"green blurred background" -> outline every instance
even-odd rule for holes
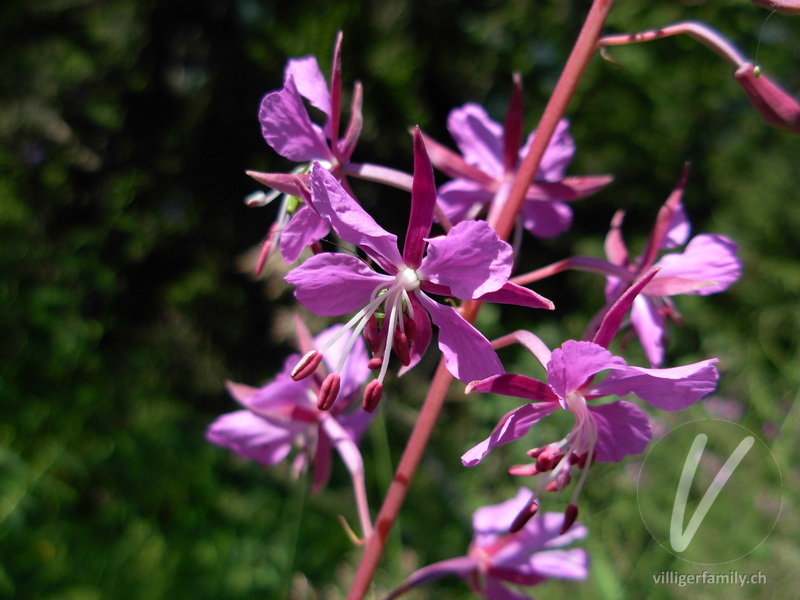
[[[274,208],[246,209],[241,198],[258,188],[244,169],[287,171],[294,165],[274,154],[262,139],[256,113],[262,94],[280,87],[287,57],[315,54],[326,72],[336,30],[344,30],[343,66],[346,90],[357,78],[364,84],[365,128],[354,159],[411,169],[409,126],[419,124],[432,136],[450,145],[444,123],[449,110],[468,101],[481,102],[498,121],[503,117],[513,71],[521,71],[526,85],[526,123],[533,128],[589,6],[587,1],[474,0],[284,1],[6,0],[0,7],[0,423],[0,597],[25,599],[342,598],[358,556],[335,517],[340,513],[355,521],[346,473],[338,464],[328,492],[306,498],[304,481],[292,481],[285,465],[263,470],[203,441],[204,429],[218,414],[235,409],[223,388],[224,379],[260,384],[278,371],[292,344],[285,318],[295,307],[277,269],[260,282],[247,275],[253,251],[274,217]],[[575,206],[575,230],[561,239],[523,242],[521,268],[534,268],[575,253],[599,255],[610,215],[621,206],[628,211],[625,232],[637,248],[687,160],[693,165],[685,202],[696,231],[724,233],[739,241],[746,269],[743,279],[725,295],[677,300],[688,326],[672,332],[671,365],[718,355],[723,376],[715,401],[663,420],[665,428],[709,415],[733,418],[768,443],[783,474],[782,487],[763,472],[750,474],[768,500],[784,499],[776,531],[753,554],[719,571],[765,572],[765,586],[653,586],[651,574],[670,569],[698,572],[661,549],[642,526],[635,498],[639,460],[593,468],[582,497],[582,521],[589,525],[592,579],[582,584],[548,583],[536,590],[538,598],[788,598],[796,596],[800,517],[797,512],[800,361],[800,139],[767,127],[750,107],[725,64],[692,40],[675,38],[610,52],[622,68],[596,58],[568,111],[578,148],[570,173],[613,173],[617,181],[604,192]],[[378,575],[376,590],[385,592],[419,565],[465,553],[473,508],[510,497],[518,484],[503,469],[524,459],[524,442],[467,471],[457,459],[516,404],[510,399],[464,397],[455,387]],[[609,17],[608,32],[634,31],[688,19],[706,20],[733,40],[794,95],[800,91],[800,21],[762,11],[744,0],[620,3]],[[560,307],[555,315],[486,308],[479,323],[490,336],[524,326],[554,345],[580,332],[602,301],[602,280],[587,274],[563,274],[536,287]],[[364,443],[371,495],[376,506],[419,408],[434,356],[387,392],[380,419]],[[356,185],[360,198],[389,228],[401,232],[408,196],[369,185]],[[469,598],[465,585],[457,579],[420,592],[417,597]],[[501,355],[508,368],[532,372],[531,358],[509,351]],[[718,535],[738,539],[754,534],[721,521]],[[644,364],[633,346],[631,363]]]

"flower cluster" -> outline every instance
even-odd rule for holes
[[[354,583],[354,597],[362,598],[452,378],[461,380],[460,392],[501,394],[524,401],[501,419],[489,436],[463,454],[462,463],[471,468],[497,447],[530,436],[529,463],[508,467],[511,475],[535,477],[537,491],[522,489],[515,498],[478,509],[473,516],[474,536],[466,555],[429,565],[414,573],[388,597],[393,598],[426,581],[453,574],[465,580],[477,594],[493,599],[523,599],[513,586],[531,586],[548,578],[583,579],[589,574],[586,551],[561,548],[587,535],[586,527],[577,522],[579,493],[594,462],[617,462],[643,451],[653,436],[647,413],[625,397],[632,395],[647,404],[647,410],[679,411],[713,393],[719,379],[716,357],[668,368],[668,321],[681,322],[673,297],[680,294],[709,295],[727,290],[742,274],[736,243],[723,235],[703,234],[692,237],[683,199],[688,179],[688,169],[661,208],[642,253],[633,258],[622,236],[623,210],[614,214],[605,242],[605,257],[572,256],[528,274],[515,274],[517,246],[505,240],[514,224],[540,239],[567,233],[574,217],[570,203],[599,193],[613,181],[611,175],[566,175],[577,146],[563,117],[563,92],[554,93],[538,129],[524,136],[521,76],[515,75],[507,114],[501,126],[478,104],[468,103],[451,111],[446,124],[458,152],[413,129],[413,173],[352,160],[362,125],[360,84],[354,86],[348,129],[341,135],[342,35],[337,36],[330,78],[326,81],[313,56],[289,60],[282,88],[263,97],[259,114],[264,140],[279,154],[301,165],[291,173],[248,173],[271,190],[250,198],[250,204],[262,206],[283,195],[278,216],[263,244],[257,272],[275,247],[292,267],[285,278],[299,303],[312,313],[339,321],[314,337],[295,316],[299,354],[291,355],[272,382],[260,388],[228,383],[229,392],[244,409],[220,417],[208,428],[207,439],[249,459],[273,466],[294,451],[293,472],[313,466],[312,488],[318,492],[327,482],[335,449],[351,474],[366,554]],[[435,346],[442,360],[374,530],[358,443],[383,397],[386,380],[414,369]],[[556,304],[524,286],[572,268],[598,273],[605,283],[605,296],[597,294],[598,311],[581,339],[566,339],[553,351],[530,330],[520,330],[490,342],[474,324],[482,303],[512,304],[529,309],[555,310]],[[737,67],[736,78],[768,121],[789,130],[797,129],[796,105],[772,82],[741,72],[749,63],[714,32],[697,24],[681,24],[639,34],[603,38],[577,47],[591,49],[687,33],[710,46]],[[408,218],[402,243],[360,203],[347,178],[358,178],[404,190],[409,193]],[[507,372],[495,350],[515,342],[527,348],[544,368],[545,378]],[[650,367],[632,365],[613,344],[628,325],[638,337]],[[534,426],[560,409],[572,415],[572,426],[558,439],[540,439]],[[563,493],[577,472],[581,476],[562,512],[538,512],[546,491]],[[307,104],[323,113],[321,125],[310,118]],[[531,330],[546,312],[529,311]],[[566,70],[574,87],[582,72]],[[435,169],[449,179],[437,188]]]

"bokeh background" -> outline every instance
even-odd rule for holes
[[[265,146],[256,117],[261,96],[280,87],[286,58],[315,54],[326,72],[336,31],[344,30],[343,66],[346,90],[358,78],[364,85],[365,128],[354,159],[411,169],[409,127],[415,124],[448,145],[447,111],[468,101],[481,102],[498,121],[503,118],[513,70],[522,73],[526,91],[526,124],[533,128],[589,6],[587,1],[471,0],[308,1],[5,0],[0,7],[0,542],[0,598],[64,600],[342,598],[359,555],[335,518],[342,513],[355,522],[346,472],[338,464],[329,491],[311,498],[283,466],[263,470],[203,441],[204,429],[218,414],[235,409],[222,382],[263,383],[276,373],[292,347],[287,317],[295,308],[277,263],[261,281],[248,275],[256,247],[274,218],[275,208],[246,209],[241,199],[258,187],[243,170],[287,171],[293,166]],[[779,483],[757,469],[749,474],[768,504],[782,498],[782,515],[769,539],[744,560],[718,569],[766,573],[764,586],[653,586],[653,573],[699,571],[660,549],[641,524],[635,497],[639,460],[593,468],[582,497],[582,520],[591,530],[592,578],[581,584],[550,582],[536,590],[538,598],[790,598],[796,595],[800,517],[797,512],[800,361],[800,138],[767,127],[748,104],[726,64],[691,39],[676,38],[610,51],[619,66],[595,59],[568,111],[578,148],[570,173],[613,173],[615,184],[575,206],[575,229],[557,240],[523,242],[520,268],[534,268],[575,253],[600,255],[607,224],[617,207],[628,211],[625,229],[632,247],[640,243],[687,160],[693,165],[685,200],[695,230],[728,234],[740,243],[746,274],[727,294],[678,299],[687,326],[672,331],[671,365],[719,355],[723,379],[713,400],[659,422],[666,429],[692,418],[727,417],[757,433],[771,449],[784,477]],[[477,469],[463,469],[457,457],[486,434],[515,401],[487,396],[466,399],[455,386],[376,580],[377,592],[389,590],[417,566],[465,553],[472,509],[511,497],[518,484],[503,469],[524,459],[525,444],[499,451]],[[607,32],[637,31],[685,19],[705,20],[723,32],[795,96],[800,90],[800,21],[759,9],[744,0],[619,3],[609,18]],[[603,299],[601,279],[571,272],[536,286],[560,307],[555,315],[486,308],[479,323],[490,336],[523,326],[553,345],[580,333]],[[376,507],[417,413],[436,357],[432,356],[403,381],[390,386],[378,421],[363,443],[371,496]],[[402,232],[408,196],[371,185],[358,185],[359,197],[388,228]],[[416,597],[470,598],[463,581],[447,580]],[[738,543],[755,535],[729,513],[715,530]],[[508,368],[532,373],[533,359],[509,350],[501,355]],[[633,344],[630,362],[644,364]],[[560,437],[560,424],[541,439]]]

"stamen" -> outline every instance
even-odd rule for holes
[[[578,509],[577,505],[573,504],[569,504],[566,509],[564,514],[565,518],[562,526],[559,533],[562,535],[566,533],[576,521],[578,514]]]
[[[533,500],[525,506],[515,518],[509,529],[509,533],[515,533],[522,529],[531,518],[538,512],[539,506],[535,499]]]
[[[316,370],[321,362],[323,357],[322,353],[316,350],[312,350],[303,356],[291,372],[291,378],[295,381],[299,381],[313,374]]]
[[[370,413],[376,409],[382,397],[383,384],[378,380],[373,380],[366,386],[363,397],[362,404],[363,410]]]
[[[317,408],[322,411],[327,411],[333,406],[339,394],[341,382],[341,377],[336,374],[329,374],[325,379],[320,387],[317,400]]]

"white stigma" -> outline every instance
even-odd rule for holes
[[[402,283],[403,289],[407,292],[411,292],[420,288],[420,280],[416,272],[412,268],[406,267],[396,275],[396,280]]]

